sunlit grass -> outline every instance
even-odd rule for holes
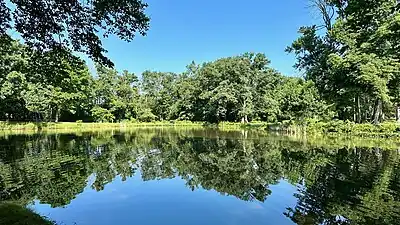
[[[173,127],[181,127],[185,126],[196,127],[200,127],[204,124],[200,122],[180,121],[173,122],[167,121],[163,122],[157,121],[159,122],[132,122],[110,123],[94,123],[72,122],[61,122],[57,123],[51,122],[40,122],[36,123],[28,122],[0,122],[0,130],[21,130],[26,131],[65,130],[83,130],[104,129],[108,129],[138,127],[166,127],[164,126]]]

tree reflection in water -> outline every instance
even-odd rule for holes
[[[2,200],[12,200],[22,205],[30,204],[34,199],[54,207],[67,206],[86,186],[89,175],[94,175],[93,189],[100,191],[118,175],[123,180],[129,179],[139,170],[144,181],[171,178],[178,176],[185,180],[188,188],[195,190],[200,187],[207,190],[214,190],[224,195],[231,195],[245,201],[265,201],[271,193],[270,185],[277,184],[281,179],[285,179],[300,189],[296,194],[297,205],[282,212],[298,224],[396,224],[400,219],[400,181],[399,150],[364,147],[349,147],[345,145],[315,144],[281,137],[267,136],[261,133],[223,132],[212,130],[183,130],[139,129],[123,133],[111,132],[78,134],[34,135],[7,136],[0,138],[0,196]]]

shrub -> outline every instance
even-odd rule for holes
[[[81,126],[83,122],[82,120],[78,120],[75,122],[79,125],[77,126]]]
[[[376,130],[377,130],[375,125],[367,123],[363,124],[356,124],[353,129],[353,133],[367,133],[376,132]]]
[[[142,111],[139,116],[138,120],[142,122],[151,122],[155,121],[157,117],[152,113],[150,109],[146,109]]]
[[[395,123],[384,123],[380,124],[378,128],[380,132],[387,133],[394,133],[398,131],[399,127],[399,125]]]
[[[113,122],[115,118],[113,114],[108,110],[98,106],[96,106],[91,110],[92,114],[93,117],[96,122]]]

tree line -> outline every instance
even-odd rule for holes
[[[2,46],[6,53],[0,57],[2,68],[0,80],[1,94],[0,119],[10,121],[74,121],[78,120],[104,122],[172,120],[185,120],[210,122],[231,121],[240,121],[247,122],[251,120],[276,121],[278,120],[327,116],[324,112],[330,108],[319,96],[318,92],[312,82],[297,78],[286,77],[268,66],[270,62],[263,53],[248,53],[238,56],[219,59],[215,61],[202,64],[191,63],[185,72],[179,74],[166,72],[146,71],[142,73],[140,78],[134,74],[127,71],[120,72],[100,64],[96,64],[96,75],[92,77],[85,62],[64,49],[42,53],[31,49],[17,41],[3,39]]]
[[[7,34],[3,33],[0,40],[1,49],[0,62],[0,120],[13,121],[90,121],[101,122],[185,120],[215,123],[226,121],[238,122],[259,121],[273,122],[287,120],[302,120],[310,118],[321,120],[337,119],[354,121],[358,123],[367,122],[379,123],[388,118],[400,118],[400,8],[397,0],[357,0],[311,0],[320,13],[324,25],[303,26],[299,31],[300,35],[285,51],[295,54],[297,59],[296,67],[306,75],[301,78],[285,76],[269,66],[270,60],[262,53],[247,53],[200,64],[190,63],[184,73],[176,73],[156,71],[145,71],[139,76],[127,71],[119,72],[112,68],[112,63],[99,52],[98,57],[91,55],[96,61],[96,74],[92,76],[84,61],[75,56],[71,50],[77,50],[61,43],[52,45],[45,50],[28,41],[24,44],[10,38]],[[147,30],[148,20],[143,17],[143,32]],[[123,25],[117,24],[117,28],[124,29]],[[31,40],[29,35],[25,35],[24,39]],[[139,5],[142,11],[147,5]],[[104,5],[100,5],[97,10],[103,9]],[[23,33],[29,31],[19,29]]]

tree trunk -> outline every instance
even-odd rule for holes
[[[50,105],[49,107],[50,109],[50,115],[47,116],[46,121],[47,122],[52,122],[53,114],[53,109]]]
[[[400,105],[398,102],[396,105],[396,114],[395,112],[396,116],[396,121],[399,122],[400,122]]]
[[[60,110],[58,107],[55,114],[55,122],[58,123],[59,121],[60,114]]]
[[[375,104],[373,118],[373,123],[375,124],[379,124],[382,114],[382,101],[379,99],[377,99]]]
[[[357,114],[356,116],[357,112],[356,114],[357,111],[356,98],[354,98],[354,102],[353,115],[353,121],[356,122],[357,122]]]
[[[357,121],[355,122],[360,123],[362,122],[362,116],[360,102],[360,98],[358,95],[356,98],[356,108],[357,112],[356,110],[357,117]]]
[[[246,113],[242,118],[242,123],[248,123],[248,117]],[[246,99],[243,103],[242,109],[244,113],[246,110]]]
[[[36,112],[36,114],[35,112],[36,122],[42,122],[42,117],[40,112]]]

